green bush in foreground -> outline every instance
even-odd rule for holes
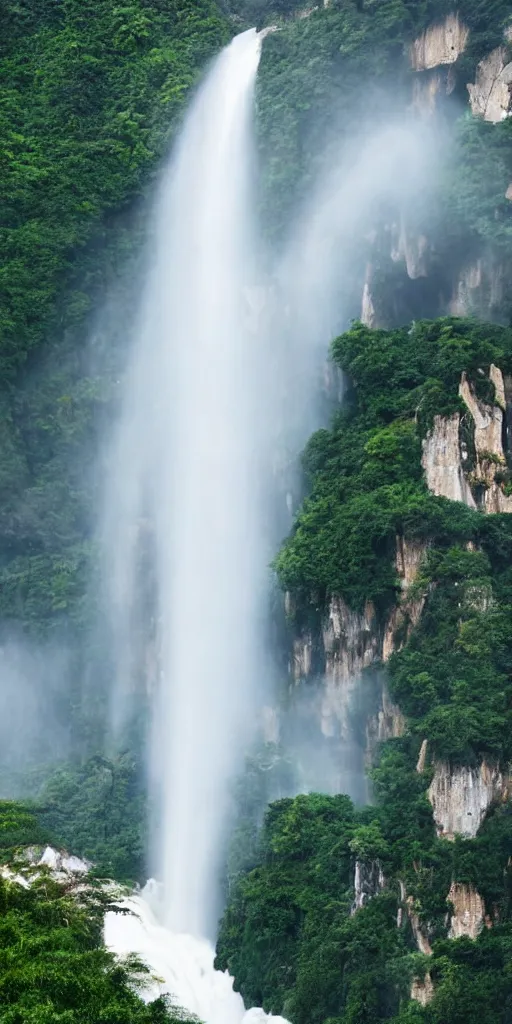
[[[102,937],[104,913],[115,906],[115,898],[90,885],[73,891],[73,883],[57,883],[46,869],[40,870],[27,887],[0,874],[0,1021],[4,1024],[176,1024],[192,1020],[163,997],[146,1005],[137,994],[137,988],[143,984],[146,968],[134,958],[122,962],[105,948]],[[43,843],[48,836],[28,809],[14,803],[0,802],[0,861],[12,861],[25,845]]]

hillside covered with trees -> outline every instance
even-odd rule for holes
[[[294,218],[336,153],[394,118],[433,132],[442,157],[420,203],[378,205],[352,240],[350,265],[340,286],[345,330],[331,345],[333,375],[343,382],[343,399],[329,426],[313,434],[303,454],[303,500],[272,566],[279,595],[279,664],[293,663],[294,644],[311,645],[313,669],[292,681],[283,672],[281,700],[322,687],[327,668],[323,637],[334,599],[359,617],[371,606],[377,656],[359,678],[359,715],[375,716],[375,690],[383,688],[401,725],[367,746],[371,804],[357,807],[346,795],[304,794],[268,803],[268,760],[287,778],[288,764],[279,744],[269,744],[239,783],[240,820],[228,856],[217,958],[247,1002],[300,1024],[509,1024],[512,1017],[512,814],[510,802],[512,683],[512,461],[510,392],[512,376],[512,119],[480,117],[468,107],[468,85],[477,82],[480,63],[498,50],[503,74],[512,59],[509,0],[334,0],[316,5],[289,0],[4,0],[0,46],[0,163],[2,182],[0,240],[0,640],[8,694],[0,727],[0,796],[31,797],[31,809],[8,802],[0,806],[0,848],[4,865],[25,845],[52,842],[94,860],[96,876],[133,884],[147,878],[147,688],[141,679],[135,723],[116,745],[108,732],[113,669],[102,613],[97,519],[101,496],[101,440],[119,409],[119,387],[133,330],[140,279],[155,230],[151,210],[163,163],[179,130],[188,101],[210,60],[236,33],[253,25],[277,27],[264,41],[256,92],[258,206],[270,269],[293,233]],[[26,890],[0,874],[0,1019],[8,1024],[163,1022],[185,1019],[162,1000],[145,1007],[133,990],[138,964],[120,965],[101,943],[105,898],[94,888],[83,903],[46,875]],[[424,451],[438,424],[456,416],[467,500],[454,501],[428,484]],[[473,831],[443,828],[431,794],[482,777],[491,796]],[[503,456],[476,447],[475,422],[459,391],[463,378],[476,405],[502,412]],[[453,15],[464,27],[457,51],[432,64],[414,42]],[[397,536],[423,552],[405,599],[396,557]],[[20,672],[30,677],[30,690],[19,689],[23,731],[13,732],[9,706]],[[486,514],[486,493],[493,490],[500,510]],[[495,389],[493,366],[504,379],[503,397]],[[382,650],[392,620],[392,653]]]

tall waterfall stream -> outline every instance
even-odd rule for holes
[[[242,753],[253,682],[260,588],[258,580],[265,562],[260,533],[257,462],[261,452],[256,411],[258,362],[250,334],[250,310],[247,304],[255,247],[252,239],[250,190],[252,98],[262,39],[254,29],[237,37],[217,58],[192,104],[177,149],[166,172],[157,204],[156,249],[143,301],[112,462],[116,466],[105,501],[105,544],[118,674],[123,685],[130,671],[131,615],[137,584],[137,541],[132,524],[146,514],[154,532],[157,600],[159,687],[152,740],[154,793],[161,818],[154,859],[162,885],[157,918],[144,896],[127,901],[133,915],[108,914],[105,925],[106,943],[118,953],[138,952],[158,977],[147,996],[165,992],[207,1024],[236,1024],[268,1020],[262,1010],[246,1011],[228,976],[213,970],[214,950],[204,936],[213,934],[218,907],[213,897],[226,821],[228,783]],[[125,699],[121,685],[117,697],[117,714]]]

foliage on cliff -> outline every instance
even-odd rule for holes
[[[270,231],[278,237],[298,197],[306,197],[324,156],[326,141],[334,144],[328,159],[336,159],[357,132],[374,133],[377,113],[380,121],[407,116],[415,76],[410,67],[408,47],[427,27],[440,23],[455,10],[451,0],[333,0],[327,5],[303,4],[306,16],[279,23],[279,31],[268,38],[264,48],[258,86],[259,128],[265,203]],[[503,217],[511,223],[505,195],[508,182],[503,178],[512,158],[507,127],[475,124],[455,127],[452,141],[441,144],[450,152],[450,172],[436,203],[443,206],[443,215],[437,208],[436,242],[449,260],[457,256],[450,244],[456,234],[458,245],[474,243],[499,233]],[[507,0],[461,0],[456,9],[470,31],[467,47],[453,68],[457,99],[446,111],[451,126],[467,104],[466,84],[474,79],[477,63],[504,40],[503,32],[511,17]],[[493,233],[490,203],[497,195],[501,215]],[[423,228],[430,238],[432,230],[432,209]],[[267,21],[274,12],[269,0]]]
[[[136,994],[147,970],[135,957],[122,962],[106,950],[102,940],[103,914],[115,904],[115,898],[90,885],[76,889],[71,881],[62,883],[54,880],[48,870],[39,868],[32,876],[28,887],[0,873],[0,1020],[5,1024],[103,1024],[179,1024],[190,1019],[163,997],[146,1005]],[[45,838],[35,818],[22,806],[0,801],[0,861],[9,861],[24,845],[41,843]]]
[[[512,518],[507,515],[487,517],[459,503],[431,495],[422,477],[421,442],[436,414],[448,415],[459,408],[458,387],[462,370],[482,388],[480,370],[493,362],[510,372],[512,356],[512,330],[451,318],[391,331],[373,331],[357,324],[333,343],[333,357],[351,380],[344,407],[331,429],[315,433],[305,452],[305,468],[312,486],[291,533],[275,563],[281,585],[293,594],[298,627],[308,619],[321,617],[332,595],[341,594],[348,604],[360,610],[368,600],[374,602],[383,623],[401,588],[395,564],[396,536],[425,542],[430,549],[415,588],[427,601],[419,625],[402,651],[394,655],[389,666],[391,692],[407,716],[413,733],[428,739],[439,756],[470,763],[484,753],[504,763],[512,754],[512,652],[510,558],[512,554]]]
[[[478,840],[450,843],[435,838],[430,809],[422,791],[424,783],[412,769],[406,744],[391,744],[376,774],[378,806],[356,811],[345,796],[328,797],[315,794],[277,802],[270,807],[260,837],[256,866],[240,879],[223,919],[218,944],[217,967],[229,969],[246,1000],[282,1014],[294,1024],[377,1024],[388,1020],[426,1024],[479,1024],[504,1024],[508,1020],[512,981],[506,970],[512,940],[510,870],[503,877],[512,831],[512,817],[509,811],[490,819]],[[487,878],[486,898],[499,902],[499,924],[475,941],[446,939],[447,896],[452,878],[474,882],[472,864]],[[351,915],[355,858],[359,857],[363,872],[382,867],[386,881],[384,890],[370,886],[370,902]],[[400,896],[398,878],[403,880],[433,944],[433,957],[427,958],[417,952],[405,903]],[[409,1000],[411,981],[429,970],[437,988],[433,1002],[425,1009]]]
[[[512,702],[512,516],[484,514],[428,493],[421,471],[421,443],[436,414],[448,415],[459,409],[458,386],[462,370],[491,401],[488,378],[478,373],[492,362],[511,373],[512,333],[508,328],[447,319],[392,331],[372,331],[357,324],[333,344],[333,356],[349,378],[344,410],[331,427],[312,436],[304,459],[311,490],[276,564],[282,584],[292,590],[296,612],[295,628],[322,616],[331,595],[338,593],[356,608],[373,599],[383,616],[400,591],[394,563],[397,535],[427,541],[428,547],[411,595],[426,602],[419,622],[387,665],[391,694],[407,717],[407,735],[383,744],[372,772],[375,806],[355,810],[344,797],[305,796],[271,806],[249,868],[241,873],[222,923],[218,951],[219,966],[229,966],[243,994],[288,1017],[295,1024],[330,1024],[393,1021],[397,1024],[448,1024],[508,1021],[512,999],[512,979],[508,966],[512,944],[512,809],[509,804],[492,808],[474,840],[458,837],[452,842],[437,836],[426,791],[433,769],[416,770],[421,741],[426,738],[431,756],[470,765],[484,757],[506,768],[511,758]],[[484,900],[488,924],[476,941],[448,939],[450,887],[453,881],[476,888]],[[356,857],[373,884],[370,902],[350,917]],[[412,977],[422,978],[427,970],[434,985],[434,996],[426,1008],[409,999]],[[420,955],[411,922],[411,911],[433,949],[431,958]],[[374,882],[380,868],[386,882],[383,890]],[[471,449],[471,426],[466,422],[464,436]]]

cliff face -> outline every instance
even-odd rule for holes
[[[486,916],[484,903],[480,895],[470,886],[453,882],[448,895],[448,901],[452,907],[450,918],[449,938],[454,939],[465,937],[475,940],[482,930]]]
[[[354,872],[354,900],[351,912],[353,914],[367,904],[369,900],[377,895],[385,889],[385,880],[381,865],[378,860],[369,862],[356,860]]]
[[[453,841],[457,834],[474,839],[492,803],[507,801],[510,794],[510,776],[484,761],[478,768],[459,767],[455,768],[443,762],[436,762],[434,776],[429,788],[428,793],[439,836]]]
[[[464,51],[469,37],[469,29],[462,21],[457,14],[451,14],[441,23],[430,26],[426,31],[413,42],[410,48],[410,59],[412,68],[416,71],[423,71],[435,68],[441,65],[453,65]]]
[[[468,85],[471,109],[473,114],[493,123],[501,122],[508,114],[511,106],[512,64],[508,58],[508,51],[505,46],[501,46],[492,51],[478,66],[475,83]]]
[[[409,591],[414,583],[428,547],[426,542],[412,541],[399,534],[396,538],[395,567],[401,590],[399,601],[390,613],[384,625],[380,624],[373,604],[368,601],[362,613],[353,611],[340,595],[331,598],[327,612],[318,630],[309,629],[301,631],[293,637],[290,673],[296,686],[321,679],[320,723],[323,735],[327,738],[337,737],[347,741],[351,730],[355,699],[360,691],[363,673],[372,668],[376,668],[402,646],[419,620],[424,603],[424,596],[409,598]],[[385,680],[378,674],[378,706],[366,721],[366,751],[369,758],[377,742],[402,735],[405,727],[403,716],[389,697]],[[288,593],[285,602],[288,613],[292,612],[292,599]]]
[[[467,414],[454,413],[451,417],[435,416],[433,425],[424,442],[422,462],[428,486],[434,494],[465,503],[470,508],[479,508],[487,513],[512,512],[512,497],[507,493],[508,473],[504,443],[508,446],[508,438],[506,430],[507,402],[503,373],[498,367],[491,365],[488,377],[481,373],[482,381],[486,382],[494,396],[493,401],[483,401],[477,397],[474,389],[463,372],[459,388],[459,395],[467,410]],[[474,460],[460,431],[464,421],[469,427],[475,451]]]

